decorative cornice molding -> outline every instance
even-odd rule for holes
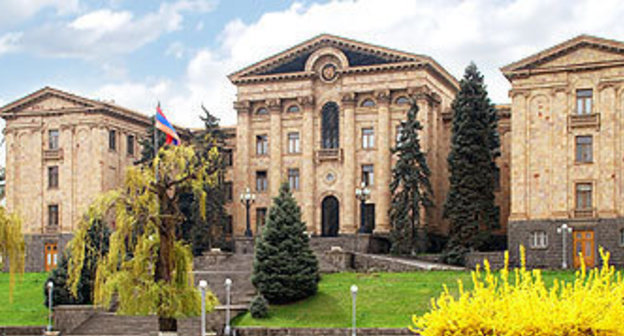
[[[234,109],[239,113],[249,113],[251,110],[251,102],[248,100],[240,100],[238,101],[234,101],[233,106]]]
[[[524,97],[525,99],[529,97],[530,93],[530,90],[526,89],[511,89],[509,92],[509,97],[513,99],[515,96],[520,95]]]
[[[297,97],[297,102],[303,107],[314,106],[314,96],[310,95],[308,96],[303,96]]]
[[[355,106],[355,105],[357,101],[356,93],[354,92],[348,92],[344,94],[343,95],[341,99],[343,105],[348,106]]]
[[[377,104],[381,105],[382,104],[389,104],[391,100],[391,93],[389,89],[385,89],[383,90],[379,90],[375,91],[374,95],[377,101]]]
[[[269,110],[273,112],[281,112],[281,102],[279,98],[273,98],[271,99],[267,99],[265,102],[266,105]]]

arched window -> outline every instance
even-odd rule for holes
[[[370,99],[365,99],[361,104],[362,107],[374,107],[376,105],[374,101]]]
[[[264,115],[268,114],[268,110],[266,108],[262,107],[256,110],[256,115]]]
[[[287,109],[288,114],[289,113],[296,113],[300,112],[300,108],[296,105],[293,105],[291,106]]]
[[[339,148],[339,109],[338,105],[334,102],[328,102],[323,106],[322,111],[322,148]]]
[[[403,96],[402,96],[398,98],[397,98],[395,102],[398,105],[409,104],[410,102],[410,101],[407,97]]]

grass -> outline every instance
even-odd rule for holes
[[[461,279],[467,289],[471,287],[471,276],[469,272],[457,271],[434,271],[430,272],[394,273],[359,274],[355,273],[323,274],[317,295],[302,301],[287,305],[272,305],[267,319],[254,319],[247,313],[237,317],[232,324],[239,326],[298,327],[338,327],[343,328],[351,326],[351,296],[348,288],[355,283],[359,289],[357,297],[357,315],[358,327],[407,327],[410,323],[412,314],[422,314],[429,310],[431,299],[438,296],[442,290],[442,285],[446,283],[451,291],[457,291],[457,280]],[[543,277],[546,285],[552,285],[554,279],[572,280],[574,276],[573,271],[543,271]]]
[[[34,326],[45,325],[47,322],[47,308],[43,305],[44,299],[43,287],[48,275],[47,273],[25,273],[20,281],[20,275],[17,275],[16,284],[13,294],[13,303],[9,302],[9,273],[0,273],[0,326],[25,326],[30,325]]]

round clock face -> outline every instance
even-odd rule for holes
[[[321,78],[326,81],[330,81],[334,80],[337,76],[337,68],[334,64],[330,63],[328,63],[323,66],[321,70]]]

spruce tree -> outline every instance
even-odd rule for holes
[[[252,278],[252,282],[260,294],[270,302],[279,304],[293,302],[314,295],[317,291],[319,276],[318,261],[309,246],[309,238],[305,233],[306,228],[305,224],[301,219],[301,210],[289,189],[288,183],[283,183],[280,189],[279,196],[273,199],[273,204],[269,211],[266,225],[256,243],[255,252],[254,268]]]
[[[429,178],[430,172],[425,155],[421,149],[419,136],[422,126],[416,117],[418,110],[417,102],[413,101],[408,112],[406,121],[401,122],[401,128],[396,147],[391,151],[399,157],[392,171],[392,179],[390,186],[392,196],[391,207],[389,213],[392,226],[390,236],[392,245],[391,252],[398,254],[414,253],[426,250],[426,233],[419,229],[421,210],[433,205],[431,200],[433,193]]]
[[[496,111],[488,96],[483,77],[472,62],[466,69],[464,76],[460,83],[460,90],[452,104],[453,116],[451,148],[448,158],[449,180],[450,186],[445,205],[444,214],[450,221],[449,241],[444,252],[446,262],[463,265],[465,254],[471,250],[478,249],[483,241],[482,236],[498,226],[498,209],[495,204],[494,194],[496,171],[495,158],[500,155],[500,142],[497,130],[497,118]]]

